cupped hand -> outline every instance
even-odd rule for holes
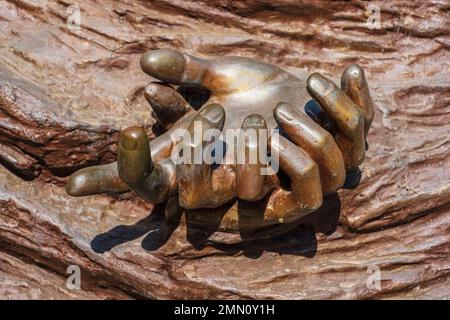
[[[79,196],[102,192],[121,192],[130,189],[147,201],[158,203],[177,196],[180,207],[187,209],[193,223],[206,226],[213,225],[223,230],[237,230],[241,228],[256,228],[279,223],[291,223],[322,206],[323,195],[336,191],[343,186],[347,174],[355,171],[365,158],[365,139],[373,117],[373,109],[368,87],[362,68],[354,64],[347,67],[342,75],[340,88],[321,74],[313,73],[306,79],[299,78],[276,66],[241,57],[223,57],[207,60],[170,50],[154,50],[143,55],[140,62],[143,71],[164,83],[151,83],[145,89],[145,96],[160,123],[168,131],[150,142],[142,128],[132,127],[122,130],[117,163],[86,168],[74,173],[70,178],[66,188],[69,194]],[[276,174],[261,175],[262,164],[227,162],[215,167],[209,164],[174,164],[171,158],[172,150],[182,141],[172,133],[179,128],[193,133],[196,121],[202,124],[202,130],[217,129],[224,132],[228,129],[259,130],[280,128],[282,134],[268,139],[272,155],[277,155],[281,172],[289,178],[287,187]],[[173,86],[207,88],[210,93],[209,100],[198,110],[192,107]],[[187,148],[205,148],[204,142],[190,141]],[[246,141],[245,150],[260,148],[261,140],[256,144]],[[255,200],[259,205],[244,207],[238,204]],[[225,211],[219,207],[231,202]],[[239,218],[243,214],[247,215],[245,219]]]

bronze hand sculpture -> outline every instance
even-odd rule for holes
[[[373,109],[368,87],[363,70],[357,65],[349,65],[343,73],[340,88],[327,78],[317,73],[311,75],[306,79],[301,79],[275,66],[240,57],[222,57],[210,60],[201,59],[172,50],[154,50],[143,55],[140,62],[143,71],[165,83],[152,83],[145,88],[145,96],[152,107],[160,123],[168,130],[150,142],[142,128],[132,126],[122,131],[119,143],[118,161],[114,163],[82,169],[72,175],[67,184],[67,191],[70,195],[79,196],[105,192],[124,192],[131,189],[144,199],[153,203],[176,199],[180,206],[185,209],[192,223],[207,228],[212,227],[227,231],[235,231],[243,229],[256,229],[277,224],[294,222],[322,205],[323,195],[336,191],[343,186],[347,173],[358,168],[364,159],[365,149],[365,139],[373,117]],[[283,134],[276,140],[269,138],[270,151],[279,155],[280,170],[289,178],[290,186],[284,186],[278,175],[261,175],[259,164],[221,164],[215,168],[208,164],[174,164],[170,157],[172,149],[181,141],[173,138],[173,130],[183,128],[193,132],[195,121],[200,121],[205,129],[271,129],[279,127]],[[201,87],[209,89],[211,93],[209,100],[197,111],[169,84],[187,87]],[[304,106],[312,97],[336,127],[333,135],[303,112]],[[254,205],[239,206],[252,201]],[[199,147],[191,143],[190,148]],[[221,206],[228,204],[225,211]]]

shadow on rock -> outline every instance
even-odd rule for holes
[[[145,218],[132,225],[119,225],[104,233],[97,235],[91,242],[91,247],[94,252],[99,253],[104,253],[119,245],[135,240],[147,234],[142,243],[143,248],[151,251],[156,250],[162,246],[169,239],[171,234],[176,227],[169,227],[165,221],[165,215],[166,204],[159,204],[154,207],[151,214]]]
[[[209,230],[203,230],[189,223],[189,214],[186,219],[186,237],[188,241],[195,249],[200,250],[207,246],[211,246],[227,255],[234,255],[240,252],[250,258],[259,258],[265,251],[309,257],[314,257],[317,250],[317,242],[316,233],[322,233],[328,235],[332,234],[337,228],[340,212],[340,200],[337,192],[325,197],[323,206],[318,210],[304,217],[293,224],[282,224],[254,231],[243,231],[239,234],[216,233],[213,227]],[[157,204],[150,215],[133,225],[121,225],[95,237],[91,243],[91,247],[95,253],[104,253],[121,244],[135,240],[145,235],[141,243],[142,248],[148,251],[155,251],[162,247],[169,239],[173,232],[180,224],[182,212],[180,209],[174,209],[170,203]],[[228,211],[230,203],[214,211],[218,226],[224,214]],[[166,222],[169,217],[169,223]]]
[[[316,233],[322,233],[326,235],[332,234],[337,229],[340,213],[340,199],[336,192],[325,197],[323,206],[318,210],[302,218],[294,224],[282,224],[250,233],[241,233],[240,237],[242,241],[235,243],[220,243],[223,239],[218,239],[219,241],[213,238],[208,240],[208,244],[225,253],[231,255],[241,252],[246,256],[250,258],[258,258],[262,255],[264,251],[275,252],[282,254],[298,255],[310,258],[315,256],[317,249],[317,240]]]

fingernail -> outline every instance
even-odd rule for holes
[[[282,102],[277,104],[274,110],[274,115],[277,120],[279,119],[284,121],[289,122],[295,119],[295,109],[287,103]]]
[[[265,118],[260,115],[256,114],[252,114],[252,115],[247,116],[244,120],[241,127],[242,129],[255,128],[265,128],[266,126]]]
[[[211,123],[216,124],[222,122],[220,121],[224,121],[225,113],[223,107],[219,104],[214,104],[216,103],[206,106],[200,113],[200,114],[203,118]]]
[[[328,81],[328,79],[318,73],[314,73],[308,77],[307,82],[307,88],[314,91],[315,93],[319,93],[322,95],[327,92],[332,90],[332,85],[331,81]]]
[[[365,77],[363,69],[358,65],[356,64],[351,64],[344,70],[343,77],[344,81],[348,83],[343,84],[344,86],[347,85],[355,86],[360,89],[361,88],[365,85]]]
[[[124,149],[131,150],[137,150],[143,144],[146,139],[146,134],[144,130],[140,127],[132,127],[125,129],[121,134],[120,140],[120,144]]]

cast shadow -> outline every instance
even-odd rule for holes
[[[288,224],[282,224],[252,231],[240,230],[240,237],[241,241],[229,244],[211,241],[210,237],[214,234],[215,227],[208,230],[199,229],[197,225],[190,224],[187,218],[187,240],[197,249],[201,249],[208,245],[220,250],[229,255],[234,255],[241,251],[246,256],[252,258],[258,258],[266,251],[282,254],[298,255],[310,258],[315,256],[317,249],[317,233],[328,235],[332,234],[337,228],[340,214],[340,200],[337,193],[333,193],[326,196],[322,207],[318,210],[307,215],[294,223]],[[254,213],[260,211],[262,220],[262,214],[266,204],[264,200],[256,203],[248,203],[241,201],[238,207],[239,220],[249,218],[255,219],[257,215]],[[223,215],[230,208],[229,204],[221,208],[221,210],[216,215],[215,221],[218,226]]]
[[[97,235],[91,242],[91,247],[94,252],[99,253],[104,253],[119,245],[135,240],[147,234],[147,235],[142,241],[142,247],[146,250],[153,251],[158,249],[167,242],[173,232],[176,228],[179,222],[171,224],[166,223],[165,215],[166,203],[155,205],[151,213],[145,218],[132,225],[119,225],[104,233]]]
[[[211,246],[231,256],[241,252],[249,258],[259,258],[266,251],[282,254],[298,255],[310,258],[315,256],[317,249],[317,241],[316,234],[321,233],[328,235],[332,234],[337,228],[340,212],[340,199],[336,192],[325,197],[323,206],[318,210],[305,216],[295,223],[289,224],[282,224],[262,229],[249,231],[241,230],[240,235],[241,242],[229,244],[211,241],[211,237],[216,231],[224,215],[231,208],[232,203],[216,208],[213,213],[207,209],[200,209],[186,213],[186,238],[195,249],[200,250],[207,246]],[[97,253],[104,253],[119,245],[135,240],[146,235],[140,244],[145,251],[156,251],[167,242],[174,231],[179,226],[181,218],[181,210],[173,217],[169,223],[166,222],[167,203],[155,205],[150,215],[134,224],[117,226],[106,232],[98,235],[91,241],[91,249]],[[256,203],[242,203],[238,208],[239,219],[245,219],[250,209],[262,212],[266,204],[263,200]],[[209,213],[208,224],[208,229],[201,228],[201,216]],[[214,215],[212,220],[210,215]]]

